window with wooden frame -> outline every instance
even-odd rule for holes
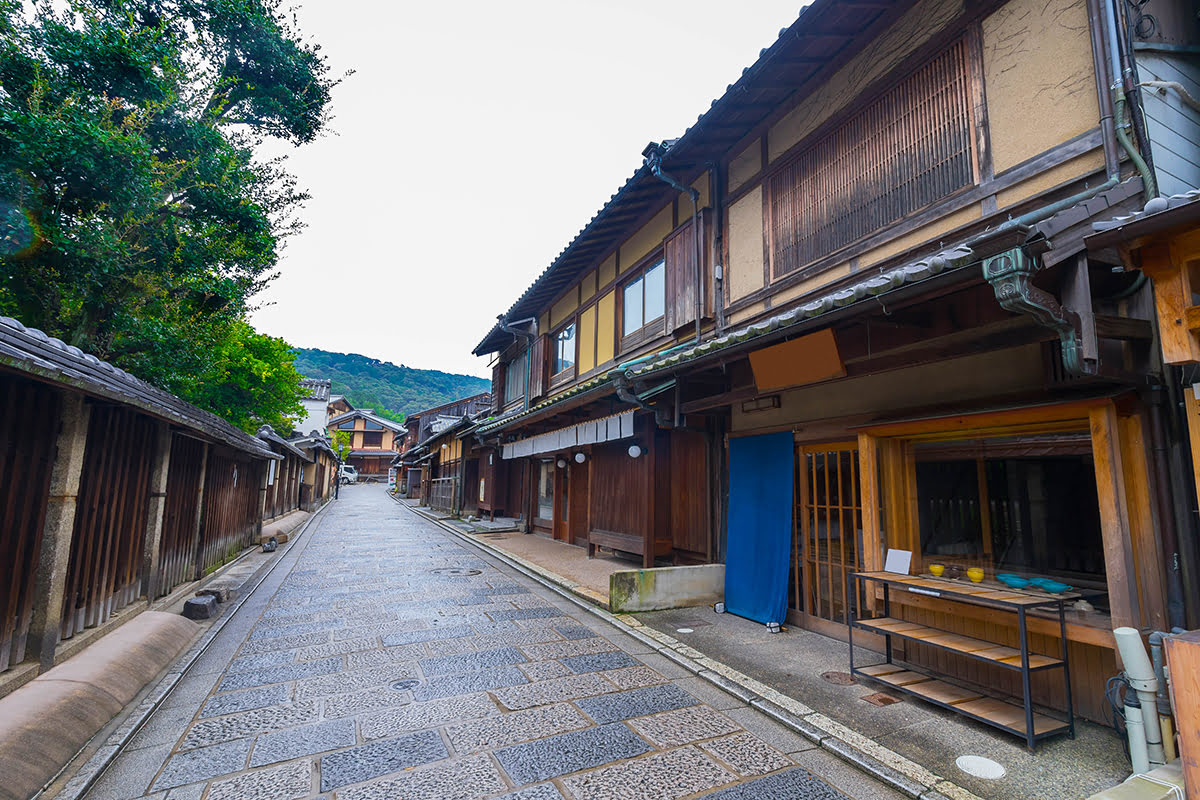
[[[621,304],[621,339],[623,348],[664,333],[666,304],[665,265],[664,257],[660,254],[650,260],[622,285],[620,294]]]
[[[363,447],[382,447],[383,434],[380,432],[366,432],[363,436]]]
[[[792,158],[767,180],[769,251],[773,276],[778,277],[795,271],[975,183],[976,173],[972,94],[967,41],[963,37]]]
[[[551,383],[555,384],[568,380],[573,377],[577,354],[576,353],[577,340],[576,333],[576,323],[572,321],[557,331],[552,337],[553,343],[551,357]]]

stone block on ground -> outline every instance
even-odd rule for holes
[[[197,597],[206,596],[213,596],[218,603],[225,603],[237,597],[237,587],[231,584],[221,583],[209,585],[199,590],[195,593]]]
[[[183,616],[189,619],[195,620],[208,619],[217,615],[217,599],[212,595],[204,595],[189,599],[185,603],[183,611]]]

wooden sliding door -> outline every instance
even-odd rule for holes
[[[796,453],[796,519],[793,552],[792,589],[788,604],[809,619],[845,624],[848,619],[847,575],[859,569],[862,562],[863,496],[860,478],[857,442],[798,446]]]

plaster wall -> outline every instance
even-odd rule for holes
[[[728,232],[727,237],[729,252],[728,279],[731,300],[737,300],[764,286],[764,268],[762,188],[759,184],[728,208]]]
[[[661,245],[663,241],[673,228],[673,208],[669,203],[621,245],[619,249],[621,272],[626,272],[639,261]]]
[[[1044,377],[1040,345],[1032,345],[957,358],[911,368],[846,379],[780,392],[780,408],[748,413],[743,412],[739,403],[733,406],[731,431],[739,432],[870,413],[895,413],[903,410],[956,402],[983,399],[994,395],[1042,389]],[[801,428],[796,435],[803,439]]]
[[[994,170],[998,174],[1097,126],[1099,114],[1086,5],[1078,0],[1013,0],[982,21],[982,44],[985,85]]]
[[[728,166],[728,191],[735,191],[742,186],[751,178],[758,174],[762,167],[762,148],[760,139],[755,139],[743,150],[732,158]]]

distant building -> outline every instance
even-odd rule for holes
[[[308,378],[302,378],[301,387],[308,391],[302,402],[306,414],[298,420],[294,428],[295,433],[303,435],[324,431],[330,414],[331,384],[330,379]]]
[[[397,446],[407,433],[407,427],[378,416],[368,409],[354,409],[328,419],[327,428],[332,437],[334,431],[343,431],[351,433],[351,451],[345,462],[356,468],[361,477],[375,477],[386,476],[391,462],[397,451]]]

